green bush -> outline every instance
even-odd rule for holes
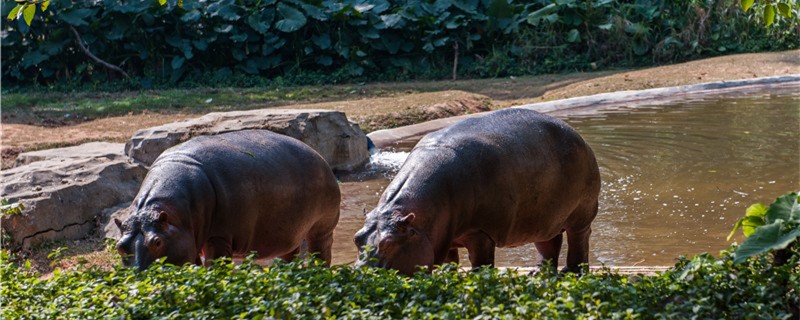
[[[744,14],[736,1],[662,0],[612,1],[543,0],[533,1],[499,0],[356,0],[334,1],[310,0],[225,0],[211,1],[185,0],[180,8],[175,2],[105,0],[91,1],[51,0],[46,11],[37,11],[30,28],[23,19],[2,22],[2,72],[4,88],[41,84],[73,87],[88,83],[114,89],[165,86],[226,85],[243,86],[262,85],[274,79],[298,85],[373,80],[395,80],[450,77],[457,52],[460,77],[486,77],[580,70],[670,62],[730,52],[746,52],[797,48],[797,19],[782,19],[767,29],[754,10]],[[132,80],[93,62],[76,43],[76,33],[93,55],[125,70]],[[2,0],[4,17],[15,7],[12,0]],[[789,9],[798,16],[797,4]]]
[[[193,319],[224,318],[261,319],[265,318],[298,319],[340,318],[375,319],[405,318],[448,319],[477,318],[629,319],[636,318],[790,318],[800,302],[800,269],[796,253],[791,263],[775,267],[763,256],[734,265],[728,252],[718,259],[705,254],[689,260],[681,259],[672,270],[653,276],[620,275],[612,272],[592,273],[581,276],[546,272],[528,275],[488,268],[473,272],[458,271],[452,264],[431,273],[418,273],[411,279],[383,269],[371,268],[354,269],[348,266],[323,267],[316,262],[281,263],[265,268],[248,261],[237,266],[220,260],[212,267],[155,265],[142,273],[127,269],[104,271],[89,267],[76,271],[58,271],[46,280],[11,261],[4,252],[1,269],[0,316],[5,319],[57,318],[72,319],[119,318],[140,319],[165,318]]]

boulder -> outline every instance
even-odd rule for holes
[[[6,215],[1,218],[3,231],[11,236],[11,247],[19,247],[26,248],[45,241],[84,238],[95,230],[98,218],[104,209],[133,200],[147,171],[144,166],[130,162],[122,153],[123,144],[110,144],[98,149],[84,146],[48,150],[47,155],[42,155],[26,157],[30,163],[1,172],[0,195],[12,202],[22,203],[26,209],[20,214]],[[106,149],[116,149],[117,153],[99,152]]]
[[[57,158],[61,161],[68,159],[80,159],[96,157],[103,157],[111,159],[121,158],[124,145],[119,143],[97,142],[91,142],[80,145],[69,147],[26,152],[19,154],[16,159],[15,167],[28,164],[39,161]]]
[[[257,110],[211,113],[202,117],[137,131],[125,147],[125,153],[131,158],[148,166],[166,149],[199,135],[210,135],[233,131],[252,129],[265,129],[295,138],[305,143],[317,151],[328,162],[332,169],[339,171],[348,171],[358,168],[368,161],[367,138],[358,126],[349,122],[343,112],[323,110],[301,110],[261,109]]]

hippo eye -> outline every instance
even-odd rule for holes
[[[163,244],[161,238],[156,236],[156,237],[151,238],[150,243],[150,245],[156,248],[160,248],[162,245]]]

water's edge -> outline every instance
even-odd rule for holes
[[[512,108],[523,108],[554,115],[563,116],[570,116],[572,111],[584,113],[589,109],[596,111],[605,108],[618,106],[632,103],[652,105],[666,103],[691,97],[711,96],[715,95],[745,93],[743,92],[774,87],[789,88],[800,88],[800,73],[783,76],[711,82],[698,84],[631,91],[622,91],[598,94],[524,105],[514,106]],[[378,130],[366,135],[374,143],[377,148],[383,148],[411,140],[417,140],[426,134],[446,127],[464,119],[481,116],[493,111],[491,111],[439,119],[397,128]]]

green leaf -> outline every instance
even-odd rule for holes
[[[792,13],[791,8],[788,4],[784,3],[778,3],[777,6],[778,10],[783,17],[790,18],[792,17]]]
[[[779,219],[790,222],[800,222],[800,205],[798,195],[798,193],[794,192],[777,198],[770,206],[765,213],[765,219],[767,223],[773,223]]]
[[[755,232],[749,237],[736,249],[735,254],[734,263],[740,263],[752,256],[768,252],[772,250],[778,250],[783,249],[795,240],[800,234],[800,228],[796,228],[785,234],[781,234],[781,230],[784,225],[783,220],[779,220],[774,223],[757,228]]]
[[[578,42],[581,40],[580,36],[580,32],[576,29],[571,29],[568,34],[567,37],[567,42],[574,43]]]
[[[282,3],[278,5],[278,11],[283,19],[275,23],[275,28],[281,31],[286,32],[292,32],[298,30],[306,24],[307,20],[301,12],[294,8]]]
[[[468,13],[475,14],[477,9],[478,1],[476,0],[453,0],[453,5],[464,11]]]
[[[18,4],[11,10],[7,17],[7,20],[11,21],[15,19],[17,19],[18,15],[21,11],[20,11],[24,5]]]
[[[159,4],[162,6],[166,4],[167,0],[158,0]]]
[[[765,25],[769,27],[772,23],[773,24],[776,12],[775,11],[775,7],[771,5],[767,5],[764,10],[764,17],[763,15]]]
[[[758,217],[762,218],[766,215],[767,211],[767,207],[762,203],[757,203],[748,207],[746,210],[745,216],[748,217]]]
[[[192,10],[187,12],[181,17],[181,21],[186,22],[194,22],[199,21],[201,17],[201,13],[197,10]]]
[[[333,64],[333,60],[331,56],[325,55],[323,55],[316,58],[316,63],[325,66],[329,66]]]
[[[46,0],[41,3],[41,11],[43,12],[47,10],[50,4],[50,0]]]
[[[171,63],[173,70],[177,70],[177,69],[181,68],[185,60],[183,57],[179,56],[174,56],[171,62]]]
[[[741,6],[743,11],[746,12],[751,8],[754,2],[754,0],[740,0],[740,6]]]
[[[240,19],[241,17],[238,13],[239,9],[234,0],[221,0],[223,1],[216,2],[208,6],[207,11],[210,17],[214,17],[218,16],[225,20],[231,21],[235,21]]]
[[[76,26],[89,25],[84,19],[92,15],[95,12],[91,9],[82,8],[84,9],[79,9],[59,12],[57,16],[72,26]],[[142,18],[146,19],[148,15],[143,15]]]
[[[613,26],[613,24],[609,23],[606,24],[598,25],[598,28],[604,30],[611,30]]]
[[[742,219],[742,224],[743,234],[748,237],[759,227],[765,225],[763,218],[759,217],[746,217]]]
[[[26,53],[22,56],[21,67],[25,68],[37,65],[49,58],[49,56],[40,52],[41,51],[35,50],[37,51],[31,51]]]
[[[527,22],[535,26],[538,26],[541,20],[552,13],[558,10],[558,8],[554,2],[544,7],[529,14],[527,18]]]
[[[22,8],[23,12],[24,19],[27,25],[30,26],[33,19],[35,15],[36,10],[36,6],[34,5],[29,5],[27,3],[23,9]]]
[[[402,28],[405,23],[404,24],[403,18],[401,15],[397,14],[389,14],[385,15],[379,16],[384,24],[385,24],[387,28]]]
[[[331,40],[330,36],[326,33],[318,36],[312,36],[311,39],[314,44],[319,48],[325,50],[330,48],[331,46]]]
[[[320,21],[324,21],[328,20],[328,17],[322,9],[315,6],[311,4],[301,3],[300,4],[306,15]]]
[[[248,24],[252,28],[259,33],[263,34],[268,32],[272,23],[274,19],[274,10],[264,10],[263,12],[249,16],[247,20]]]

